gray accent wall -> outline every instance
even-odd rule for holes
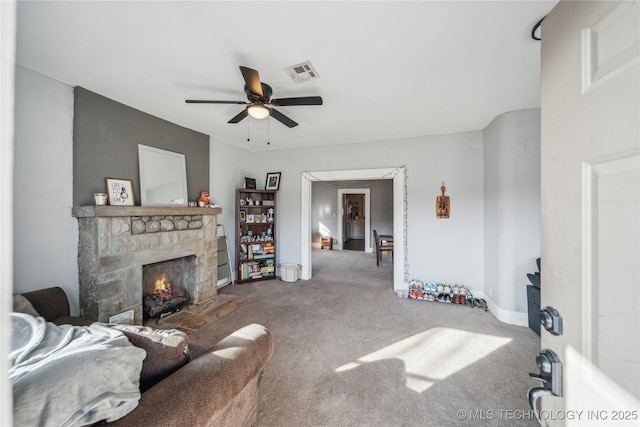
[[[80,87],[74,89],[73,156],[73,205],[94,205],[93,192],[106,192],[105,178],[119,178],[132,180],[135,196],[135,205],[140,205],[140,186],[138,160],[138,143],[186,155],[187,189],[190,200],[197,200],[202,189],[209,189],[209,136],[183,127],[135,109]]]

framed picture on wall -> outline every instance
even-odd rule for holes
[[[135,198],[134,196],[132,180],[115,178],[105,178],[108,196],[109,205],[116,206],[133,206]]]
[[[281,174],[281,172],[275,172],[271,173],[268,173],[266,179],[265,190],[279,190],[279,186]]]
[[[247,189],[256,189],[256,180],[253,178],[244,177],[244,188]]]

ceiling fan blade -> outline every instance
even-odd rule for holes
[[[228,123],[238,123],[242,120],[247,117],[248,113],[246,108],[243,110],[238,114],[227,122]]]
[[[270,100],[272,105],[281,106],[292,106],[315,105],[322,105],[324,100],[319,96],[311,96],[307,97],[282,98]]]
[[[257,71],[247,67],[239,66],[247,86],[252,93],[261,97],[263,96],[262,85],[260,81],[259,75]]]
[[[276,110],[272,108],[270,109],[271,113],[271,116],[282,123],[286,126],[290,128],[292,128],[298,125],[299,124],[288,117],[277,110]]]
[[[188,103],[209,104],[249,104],[248,102],[242,101],[234,101],[214,100],[187,100],[184,102]]]

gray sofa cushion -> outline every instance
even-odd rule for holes
[[[188,346],[188,337],[186,333],[175,329],[163,330],[142,326],[109,324],[109,326],[123,332],[134,346],[142,348],[147,351],[147,356],[144,360],[140,380],[140,388],[143,393],[157,383],[189,362],[190,358]]]

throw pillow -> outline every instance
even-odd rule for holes
[[[144,359],[140,380],[140,388],[142,393],[189,362],[190,358],[187,333],[174,329],[165,330],[142,326],[109,324],[109,326],[124,333],[133,345],[146,350],[148,356]]]
[[[35,309],[29,300],[20,294],[13,294],[13,311],[19,313],[23,313],[28,314],[35,317],[39,317],[40,315]]]

